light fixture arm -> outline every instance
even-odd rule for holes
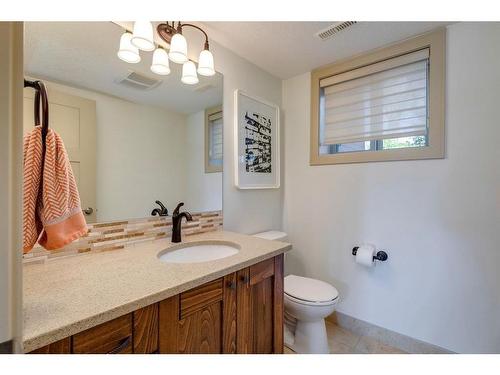
[[[205,42],[204,47],[205,50],[209,50],[209,45],[208,36],[206,32],[201,28],[193,24],[188,23],[184,23],[178,22],[178,26],[177,28],[178,32],[182,33],[182,28],[186,26],[194,28],[200,31],[204,34],[205,38]]]

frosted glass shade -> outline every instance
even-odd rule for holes
[[[208,50],[202,50],[199,56],[198,67],[198,71],[197,69],[198,74],[205,76],[212,76],[215,74],[214,63],[214,59],[212,53]]]
[[[131,43],[132,33],[126,32],[120,37],[120,46],[117,55],[120,59],[128,63],[136,63],[140,62],[140,57],[138,49],[133,45]]]
[[[169,57],[173,62],[177,63],[182,64],[188,61],[187,52],[187,42],[185,38],[182,34],[178,33],[173,35],[170,45]]]
[[[191,61],[188,61],[183,64],[182,75],[181,81],[186,84],[193,85],[193,84],[197,84],[199,81],[196,70],[196,68],[195,64]]]
[[[155,49],[155,46],[153,38],[153,26],[151,22],[147,21],[137,21],[134,23],[133,34],[131,41],[132,44],[139,49],[145,51],[151,51]]]
[[[159,47],[154,51],[152,63],[151,67],[151,71],[157,74],[162,75],[166,75],[170,74],[169,62],[169,58],[167,53],[163,48]]]

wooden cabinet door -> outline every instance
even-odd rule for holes
[[[158,353],[158,313],[159,307],[157,303],[156,303],[137,310],[133,312],[133,350],[134,354],[149,354]]]
[[[259,263],[237,272],[237,352],[258,354],[283,353],[283,254],[274,258]]]
[[[159,302],[159,352],[163,354],[211,354],[222,353],[222,330],[224,279],[222,278]]]
[[[233,354],[237,353],[237,272],[224,276],[223,306],[222,327],[222,353],[227,354]]]

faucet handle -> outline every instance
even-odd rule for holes
[[[168,215],[168,209],[164,206],[162,202],[158,200],[156,200],[155,203],[158,204],[161,208],[162,213],[166,213],[164,214]]]
[[[176,207],[174,210],[172,215],[178,215],[179,213],[180,207],[181,207],[185,204],[182,202],[180,202]]]
[[[160,206],[160,209],[156,208],[151,212],[151,215],[154,216],[157,214],[160,216],[168,216],[168,212],[167,208],[163,205],[161,201],[157,200],[154,202]]]

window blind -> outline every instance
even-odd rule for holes
[[[223,127],[222,112],[217,113],[209,116],[210,126],[210,141],[209,156],[211,161],[222,161],[223,153]]]
[[[427,130],[427,98],[429,49],[424,49],[329,77],[320,80],[321,93],[320,104],[320,145],[339,144],[413,136],[425,135]]]

